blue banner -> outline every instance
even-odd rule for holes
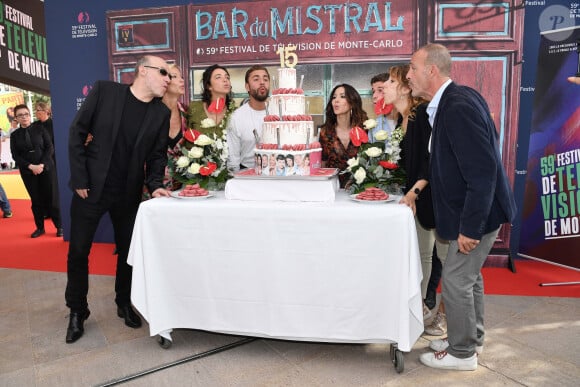
[[[574,268],[580,268],[580,257],[577,253],[580,248],[580,86],[568,82],[567,78],[576,74],[578,67],[578,51],[580,47],[580,25],[541,33],[534,106],[529,146],[529,151],[520,248],[520,255],[543,260]]]

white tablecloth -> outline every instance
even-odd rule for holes
[[[422,306],[420,292],[421,270],[413,215],[409,209],[395,202],[384,204],[364,204],[351,201],[341,190],[333,203],[249,202],[225,199],[221,191],[214,198],[194,200],[167,198],[152,199],[141,204],[136,221],[128,261],[133,267],[132,302],[149,324],[151,336],[159,334],[168,337],[173,328],[187,328],[252,336],[309,341],[375,343],[396,342],[402,351],[409,351],[423,331]]]

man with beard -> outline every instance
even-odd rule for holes
[[[268,71],[264,66],[258,65],[254,65],[248,69],[245,75],[245,87],[249,95],[249,101],[236,110],[232,115],[228,125],[227,135],[228,151],[228,169],[233,173],[237,172],[241,169],[250,168],[254,168],[255,159],[254,156],[254,149],[256,145],[254,130],[261,136],[263,119],[266,115],[266,101],[269,95],[270,81],[270,77]]]

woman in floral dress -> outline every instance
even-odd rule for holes
[[[178,148],[178,144],[187,128],[187,111],[185,106],[180,100],[185,93],[185,83],[179,67],[175,65],[169,65],[169,72],[171,79],[166,92],[162,100],[171,111],[168,145],[168,158],[173,158]],[[166,171],[164,183],[167,189],[174,190],[180,187],[179,183],[171,178],[168,167]]]
[[[215,64],[205,69],[202,78],[202,100],[190,103],[188,110],[189,127],[207,135],[215,133],[217,137],[221,137],[227,126],[227,123],[231,114],[235,109],[235,104],[232,97],[232,90],[229,72],[225,67]]]
[[[183,138],[183,134],[187,127],[187,109],[180,100],[185,93],[185,83],[180,69],[176,64],[171,64],[168,69],[171,80],[161,101],[171,110],[170,125],[168,136],[168,145],[167,154],[169,160],[173,159],[179,148],[179,141]],[[164,184],[166,189],[171,191],[179,189],[181,185],[179,182],[172,178],[169,166],[168,164],[165,171]],[[148,189],[144,185],[142,197],[142,200],[147,200],[151,198]]]
[[[325,109],[326,118],[321,130],[319,139],[322,149],[322,168],[337,168],[343,172],[347,167],[347,160],[351,158],[356,157],[359,147],[352,143],[350,135],[352,127],[358,127],[362,128],[364,121],[368,119],[367,114],[362,108],[362,101],[358,92],[351,86],[347,84],[342,84],[337,86],[332,90],[331,97]],[[340,187],[344,188],[349,178],[348,174],[339,174]]]

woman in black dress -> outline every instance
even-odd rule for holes
[[[21,177],[31,199],[33,212],[36,228],[30,237],[37,238],[45,233],[44,222],[44,209],[45,203],[51,203],[48,211],[56,230],[56,237],[62,237],[63,233],[59,205],[52,199],[55,176],[55,167],[53,158],[54,148],[48,131],[38,123],[31,124],[31,116],[28,107],[23,104],[13,108],[20,127],[11,136],[11,149],[12,155],[20,171]]]

